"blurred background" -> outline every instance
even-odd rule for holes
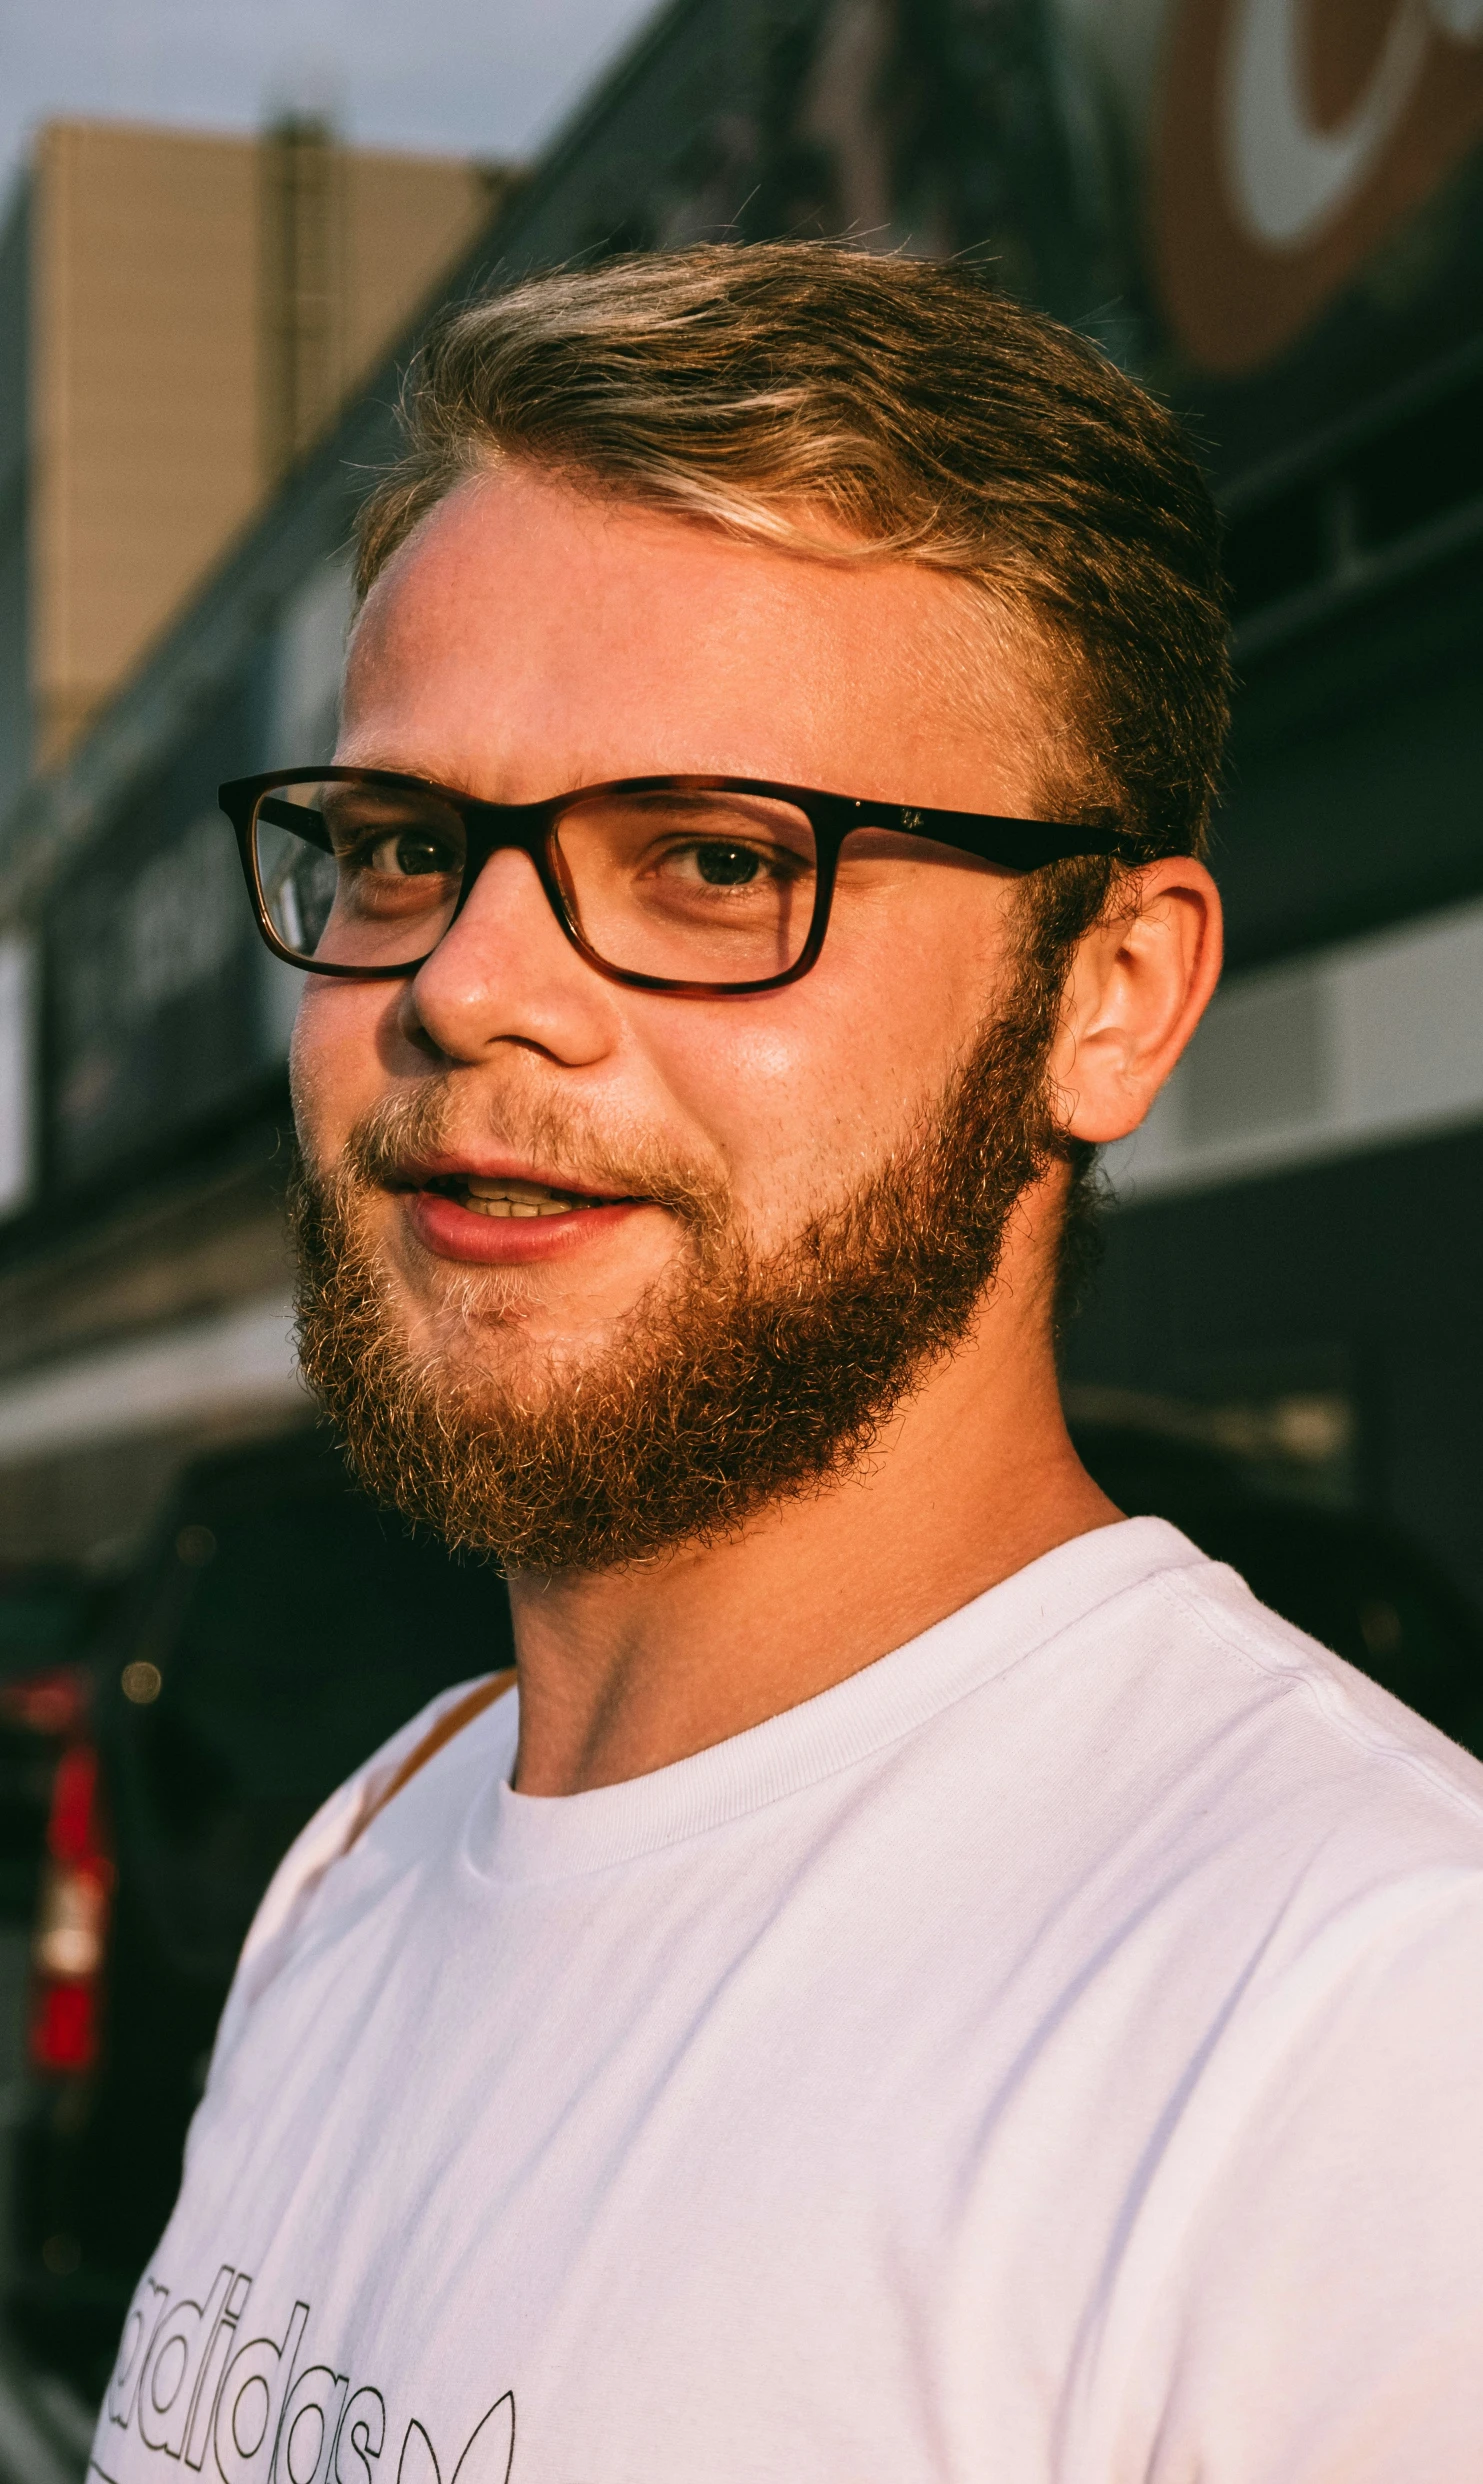
[[[1240,682],[1216,857],[1232,934],[1223,992],[1145,1129],[1109,1157],[1114,1204],[1097,1288],[1065,1347],[1069,1402],[1088,1460],[1124,1508],[1169,1514],[1277,1606],[1473,1747],[1483,1747],[1483,1268],[1483,7],[1478,0],[683,0],[655,15],[617,0],[427,0],[413,13],[382,0],[13,0],[0,42],[0,1055],[0,2484],[76,2477],[125,2303],[164,2218],[235,1948],[277,1854],[325,1791],[436,1688],[500,1660],[509,1626],[498,1581],[386,1526],[348,1485],[294,1378],[281,1209],[293,977],[256,943],[214,789],[221,778],[331,754],[356,491],[391,450],[398,371],[435,306],[542,264],[700,238],[848,234],[869,248],[981,254],[1015,292],[1084,328],[1189,417],[1226,514]]]

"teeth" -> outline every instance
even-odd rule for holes
[[[504,1179],[467,1177],[462,1185],[465,1206],[476,1212],[491,1217],[518,1218],[548,1217],[566,1213],[577,1207],[602,1203],[575,1193],[554,1190],[544,1185],[515,1178]]]

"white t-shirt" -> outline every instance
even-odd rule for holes
[[[558,1800],[512,1793],[513,1696],[456,1735],[342,1852],[360,1807],[428,1728],[425,1716],[323,1810],[281,1867],[247,1945],[189,2147],[182,2197],[135,2302],[94,2446],[97,2475],[134,2484],[624,2484],[1459,2484],[1483,2474],[1483,1768],[1270,1613],[1163,1522],[1138,1518],[1070,1542],[827,1693],[713,1749],[634,1781]]]

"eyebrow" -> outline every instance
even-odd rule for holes
[[[531,803],[517,804],[508,797],[481,791],[458,769],[433,773],[408,764],[404,757],[383,756],[342,759],[338,757],[327,764],[395,775],[410,779],[433,790],[448,793],[478,804],[485,804],[495,808],[528,808]],[[533,797],[535,803],[547,797]]]
[[[472,800],[484,799],[471,784],[461,781],[458,771],[433,773],[408,763],[405,757],[389,754],[361,755],[347,759],[338,753],[327,765],[375,773],[396,775],[463,795]]]

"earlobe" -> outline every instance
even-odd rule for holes
[[[1220,896],[1206,866],[1191,857],[1163,859],[1142,872],[1131,909],[1094,929],[1081,943],[1067,983],[1061,1026],[1052,1057],[1052,1074],[1062,1099],[1061,1124],[1067,1135],[1103,1145],[1125,1137],[1138,1127],[1183,1053],[1218,983],[1223,952]]]

